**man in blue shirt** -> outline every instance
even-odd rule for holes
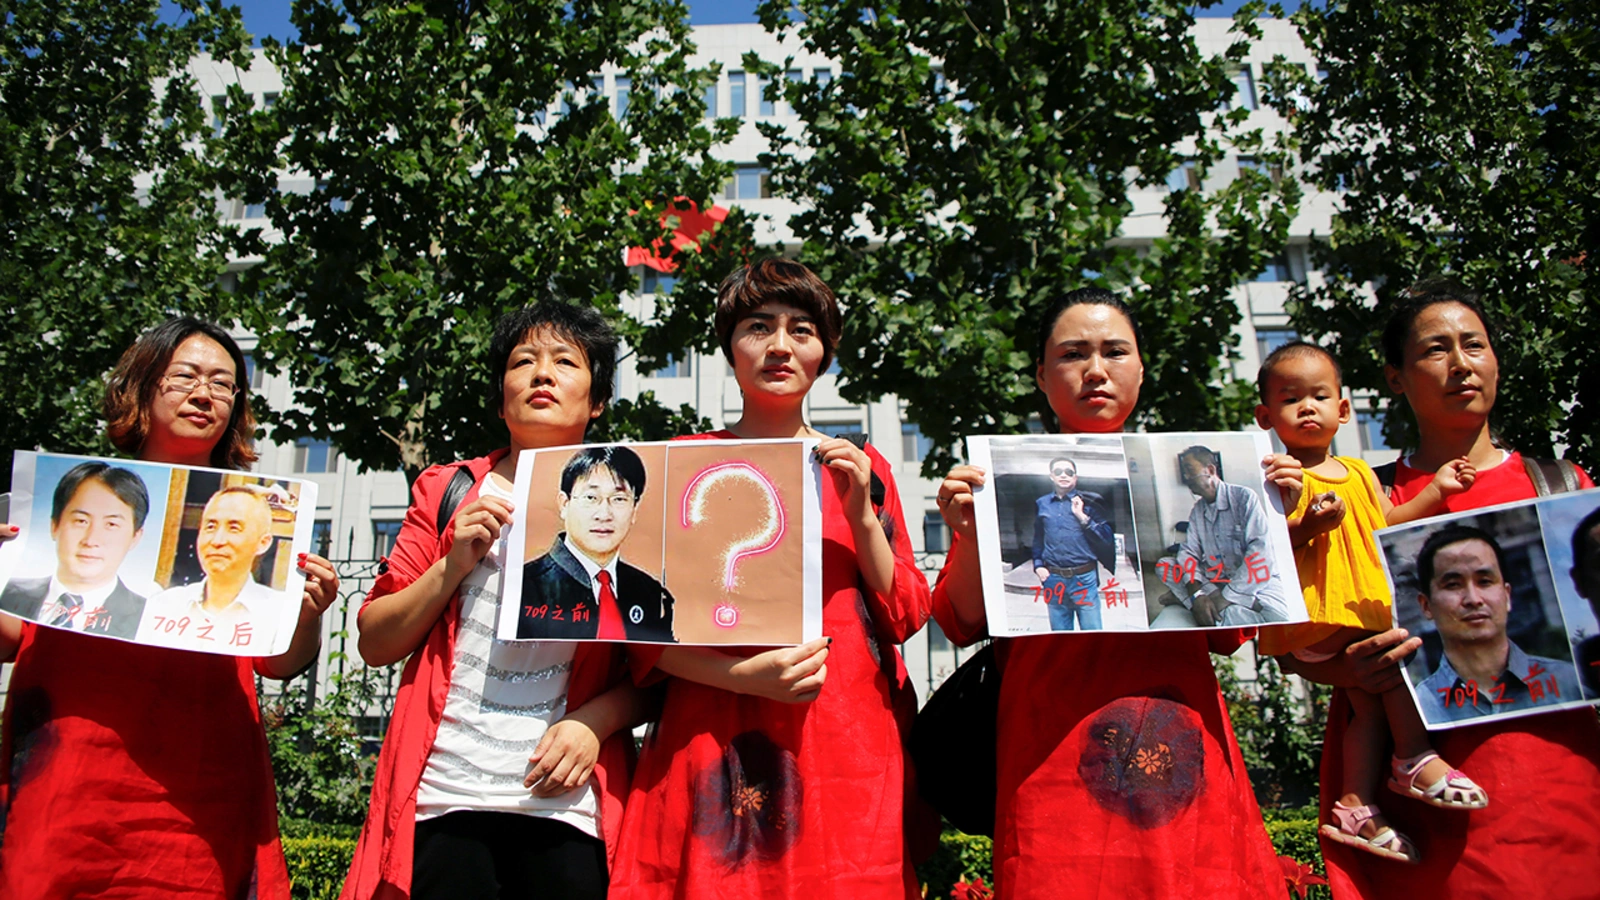
[[[1508,638],[1506,625],[1511,605],[1511,590],[1504,578],[1503,552],[1493,537],[1480,529],[1451,524],[1430,535],[1419,553],[1417,563],[1418,601],[1425,617],[1436,624],[1444,653],[1435,671],[1417,686],[1418,704],[1428,724],[1467,720],[1501,713],[1529,710],[1582,700],[1573,662],[1529,655]]]
[[[1074,620],[1079,630],[1098,630],[1102,628],[1098,570],[1100,558],[1114,557],[1112,529],[1101,508],[1101,498],[1097,495],[1078,491],[1076,464],[1066,457],[1050,460],[1049,471],[1055,490],[1037,499],[1032,554],[1034,570],[1042,585],[1052,630],[1074,630]]]

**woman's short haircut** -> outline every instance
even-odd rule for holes
[[[714,329],[726,358],[732,364],[732,337],[737,324],[767,303],[777,303],[801,310],[814,322],[824,350],[818,373],[828,370],[842,333],[842,315],[834,292],[807,267],[791,260],[774,257],[760,260],[738,268],[728,275],[719,286],[714,317]]]
[[[590,401],[592,406],[608,403],[612,397],[618,342],[616,333],[605,317],[592,307],[555,300],[546,300],[505,314],[497,322],[491,339],[488,366],[488,396],[491,410],[497,413],[502,409],[506,369],[510,356],[517,346],[534,333],[546,330],[577,345],[586,356],[591,378]]]
[[[232,337],[216,324],[186,316],[170,319],[144,332],[123,354],[110,376],[103,398],[102,408],[110,441],[123,452],[137,457],[149,437],[152,407],[174,352],[184,341],[197,334],[213,340],[227,352],[234,365],[234,380],[239,390],[233,400],[228,427],[212,450],[210,461],[212,467],[235,470],[247,470],[258,457],[253,447],[256,422],[251,409],[249,380],[244,355]]]
[[[1491,349],[1495,347],[1497,336],[1494,324],[1484,309],[1481,294],[1448,277],[1433,277],[1418,282],[1406,290],[1405,295],[1392,312],[1383,330],[1381,340],[1385,363],[1399,369],[1404,363],[1404,351],[1416,319],[1426,310],[1436,305],[1453,302],[1471,310],[1483,323],[1485,334]]]
[[[1106,289],[1090,287],[1074,290],[1057,297],[1048,304],[1040,321],[1036,345],[1035,364],[1043,363],[1046,355],[1050,336],[1061,316],[1070,308],[1085,304],[1107,306],[1120,312],[1128,322],[1134,337],[1136,350],[1142,355],[1142,334],[1136,314],[1123,299]]]

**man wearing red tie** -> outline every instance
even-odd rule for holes
[[[653,577],[619,559],[619,551],[633,525],[646,482],[646,470],[639,456],[625,446],[589,446],[574,453],[562,471],[558,505],[565,528],[545,554],[525,564],[517,637],[523,639],[585,639],[672,642],[672,597]]]

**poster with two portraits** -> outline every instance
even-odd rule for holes
[[[315,482],[196,467],[18,451],[14,460],[9,520],[21,528],[17,538],[0,545],[0,610],[45,626],[156,646],[237,656],[266,657],[287,651],[302,607],[304,577],[297,569],[297,553],[309,550],[316,503]]]

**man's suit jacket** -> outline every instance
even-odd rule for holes
[[[561,534],[545,554],[525,564],[521,597],[519,603],[518,639],[591,639],[596,637],[599,620],[598,605],[586,570],[566,546],[565,535]],[[624,622],[626,637],[632,641],[673,642],[672,628],[673,598],[653,577],[617,559],[614,592]]]
[[[104,634],[127,639],[135,638],[147,599],[131,591],[119,578],[95,622],[88,623],[83,630],[90,633]],[[13,579],[0,594],[0,609],[36,622],[46,602],[51,576],[33,579]]]

